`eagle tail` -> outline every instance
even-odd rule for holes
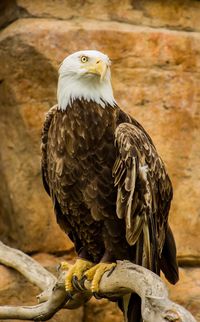
[[[150,243],[150,238],[149,227],[146,222],[146,224],[144,224],[143,231],[138,239],[138,240],[132,249],[133,253],[133,262],[139,265],[141,265],[154,271],[155,271],[157,274],[159,270],[156,264],[153,265],[153,258],[155,258],[155,254],[156,250],[153,246],[152,249]],[[143,321],[141,313],[141,298],[136,293],[132,293],[123,297],[123,309],[125,320],[125,322],[141,322]]]
[[[177,284],[175,283],[179,280],[178,263],[177,265],[176,252],[176,247],[174,238],[170,227],[168,224],[165,241],[162,251],[160,263],[160,267],[168,281],[172,284]]]
[[[125,322],[141,322],[143,321],[141,315],[141,298],[135,293],[124,295],[121,302],[119,306],[122,310],[124,315],[124,318]],[[136,247],[133,247],[136,249],[136,253],[138,253],[138,249],[137,251],[138,246],[139,246],[141,247],[141,242],[140,245],[137,245],[137,243],[136,243]],[[138,263],[138,259],[136,254],[136,259],[134,262]]]
[[[143,321],[141,315],[141,298],[135,293],[131,293],[133,294],[125,295],[123,298],[123,310],[124,314],[125,322],[141,322]]]
[[[171,230],[168,224],[166,236],[162,251],[161,257],[159,261],[155,261],[154,266],[151,259],[156,258],[156,249],[152,248],[151,252],[153,252],[153,256],[147,260],[146,265],[142,262],[142,258],[144,258],[143,253],[144,251],[146,255],[150,253],[147,249],[148,234],[147,234],[145,229],[143,230],[143,234],[141,234],[135,246],[134,250],[135,254],[135,258],[134,262],[139,265],[145,266],[159,275],[160,269],[164,272],[165,276],[170,283],[174,284],[178,281],[179,277],[178,272],[178,267],[176,259],[176,248],[174,238]],[[123,309],[125,320],[125,322],[142,322],[143,320],[141,314],[141,298],[137,294],[133,293],[124,296],[121,305]],[[148,256],[145,257],[148,258]]]

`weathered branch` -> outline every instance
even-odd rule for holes
[[[54,285],[56,281],[56,277],[44,268],[37,262],[27,255],[21,251],[7,246],[0,241],[0,263],[5,265],[9,267],[11,267],[19,272],[24,276],[31,282],[36,285],[42,290],[46,290],[47,288],[52,286]]]
[[[69,298],[69,297],[65,291],[64,282],[66,274],[61,273],[54,287],[52,288],[51,295],[49,295],[49,299],[47,301],[37,305],[31,306],[0,306],[0,319],[13,319],[28,320],[41,321],[45,321],[49,319],[64,306],[69,309],[73,309],[77,308],[85,303],[92,295],[91,293],[85,292],[83,294],[79,293],[74,295],[73,299]]]
[[[142,267],[134,264],[128,261],[119,261],[116,267],[112,273],[105,273],[102,278],[100,285],[100,293],[106,295],[106,297],[121,296],[133,292],[137,293],[142,298],[142,314],[144,322],[164,322],[168,321],[185,322],[195,322],[194,317],[184,308],[168,299],[168,292],[166,287],[162,281],[157,275]],[[46,320],[50,318],[60,309],[64,306],[69,309],[74,309],[85,303],[92,295],[90,292],[90,283],[86,280],[84,284],[86,291],[77,293],[71,298],[65,293],[64,283],[66,272],[61,272],[59,277],[55,284],[55,277],[37,263],[32,259],[23,253],[8,247],[0,243],[0,262],[16,269],[34,283],[44,290],[45,284],[47,288],[49,280],[51,287],[54,279],[54,287],[48,288],[45,296],[40,296],[40,302],[46,301],[42,303],[31,307],[23,306],[18,307],[4,306],[0,307],[0,319],[13,319]],[[2,256],[2,249],[9,251],[10,257],[4,254]],[[41,281],[44,275],[45,282]],[[31,273],[27,273],[27,268],[29,272],[31,268]]]

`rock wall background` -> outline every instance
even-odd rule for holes
[[[112,60],[112,69],[114,92],[119,105],[142,123],[153,139],[166,164],[174,186],[174,198],[170,214],[170,219],[177,243],[179,262],[181,266],[181,279],[177,286],[170,288],[171,297],[189,309],[200,322],[200,243],[200,212],[200,169],[199,165],[200,147],[200,2],[193,0],[153,0],[96,1],[78,0],[41,0],[3,0],[0,4],[0,138],[0,236],[5,243],[34,255],[44,266],[53,268],[64,253],[67,258],[73,257],[73,246],[56,224],[50,201],[42,187],[40,171],[40,132],[45,113],[56,101],[57,71],[60,62],[71,52],[82,49],[98,49],[108,54]],[[0,266],[0,304],[34,303],[37,290],[13,271]],[[93,322],[97,320],[102,321],[122,321],[122,317],[113,303],[109,304],[104,300],[99,302],[93,301],[75,313],[62,310],[51,321]]]

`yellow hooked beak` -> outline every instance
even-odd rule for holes
[[[95,74],[100,76],[100,79],[101,81],[104,80],[107,70],[108,67],[106,63],[100,59],[98,57],[95,62],[87,66],[86,69],[87,69],[89,73]]]

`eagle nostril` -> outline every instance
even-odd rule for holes
[[[100,61],[99,59],[96,63],[96,64],[100,63]]]

